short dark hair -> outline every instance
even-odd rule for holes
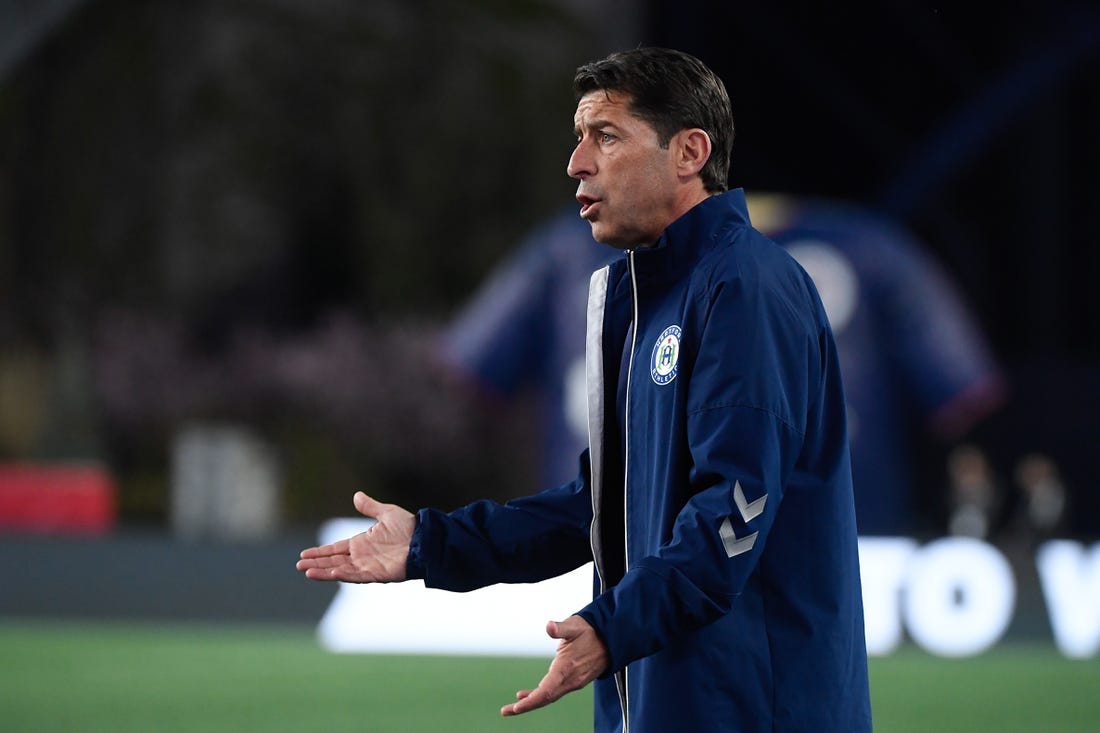
[[[667,146],[674,135],[684,129],[702,128],[711,138],[712,152],[700,175],[707,191],[718,193],[726,190],[734,130],[734,124],[730,101],[723,82],[704,64],[693,56],[676,50],[652,47],[642,48],[612,54],[604,59],[586,64],[577,69],[574,79],[574,90],[577,101],[590,92],[599,90],[621,92],[631,96],[631,113],[650,124],[656,131],[660,145]]]

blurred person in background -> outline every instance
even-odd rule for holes
[[[987,533],[997,513],[996,496],[969,492],[955,462],[948,459],[942,472],[921,467],[923,441],[947,447],[962,442],[1006,400],[1005,380],[983,333],[956,286],[915,237],[895,221],[860,206],[822,198],[769,193],[746,196],[753,226],[787,249],[813,278],[830,319],[845,380],[858,528],[862,535],[908,535],[941,529],[939,515],[947,513],[947,529],[959,534]],[[510,400],[526,388],[541,392],[544,422],[543,473],[548,486],[565,481],[575,470],[575,459],[587,442],[586,395],[584,389],[585,304],[589,275],[616,257],[616,251],[595,245],[589,228],[569,207],[537,227],[487,280],[445,331],[440,349],[445,365],[484,392]],[[967,445],[969,451],[984,455],[977,446]]]
[[[594,559],[597,572],[594,602],[564,621],[547,623],[547,634],[562,641],[548,673],[536,689],[520,691],[501,714],[513,715],[539,708],[595,680],[597,731],[721,730],[734,722],[743,730],[870,731],[871,720],[845,408],[835,343],[813,282],[788,254],[750,227],[742,190],[726,190],[734,127],[724,84],[696,58],[664,49],[637,49],[581,67],[575,79],[577,144],[567,170],[579,183],[577,198],[595,239],[626,252],[594,274],[590,283],[587,332],[590,445],[573,482],[506,504],[480,501],[449,514],[425,508],[416,515],[357,493],[355,508],[378,521],[370,530],[343,541],[303,551],[298,567],[311,579],[377,583],[423,577],[427,586],[460,591],[500,582],[530,582],[553,577]]]

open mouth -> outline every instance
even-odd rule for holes
[[[600,200],[592,197],[581,194],[576,195],[577,201],[581,204],[580,215],[583,218],[588,218],[593,211],[595,206],[600,203]]]

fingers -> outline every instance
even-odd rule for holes
[[[318,580],[330,580],[335,579],[334,568],[347,564],[350,557],[349,552],[349,544],[347,540],[343,540],[336,543],[307,549],[302,551],[296,565],[297,570],[304,573],[307,578]]]
[[[568,682],[561,670],[561,662],[560,658],[555,658],[546,674],[534,690],[521,690],[516,693],[516,702],[501,707],[501,714],[506,717],[522,714],[545,706],[559,699],[567,693],[577,688],[573,686],[568,686]]]
[[[501,708],[501,714],[506,717],[518,715],[547,706],[563,696],[569,690],[561,690],[548,683],[545,677],[538,687],[534,690],[521,690],[516,693],[517,701]]]
[[[299,571],[304,571],[312,569],[325,569],[335,567],[349,563],[350,556],[346,554],[343,555],[323,556],[324,557],[302,559],[297,562],[296,567]]]
[[[334,543],[306,549],[300,553],[300,560],[296,566],[299,571],[317,567],[329,567],[313,563],[304,563],[303,560],[314,560],[320,558],[342,556],[347,557],[350,552],[349,548],[351,537]],[[353,496],[353,502],[357,510],[361,513],[372,518],[376,516],[382,505],[360,491]]]
[[[311,568],[304,571],[305,577],[311,580],[330,581],[339,581],[348,579],[346,566],[336,566],[328,568]]]
[[[501,707],[501,715],[506,717],[519,714],[524,711],[514,711],[515,702]],[[532,690],[521,690],[516,692],[516,701],[521,701],[528,697],[532,692]]]
[[[545,700],[537,694],[539,690],[521,690],[516,693],[516,702],[505,705],[501,708],[501,715],[505,717],[509,717],[521,714],[547,705],[552,700]],[[534,704],[531,703],[533,698]]]
[[[297,562],[296,569],[302,572],[307,579],[329,581],[349,579],[349,571],[355,570],[351,565],[349,555],[334,555],[308,559],[302,559]]]
[[[349,554],[349,539],[345,539],[334,543],[306,549],[300,553],[300,558],[305,559],[310,559],[330,556],[345,555]]]

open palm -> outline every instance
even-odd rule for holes
[[[334,543],[303,550],[295,567],[309,579],[361,583],[402,581],[406,579],[406,564],[411,540],[417,520],[415,515],[396,505],[377,502],[361,491],[354,495],[354,505],[358,512],[377,521],[370,529],[351,537]]]

